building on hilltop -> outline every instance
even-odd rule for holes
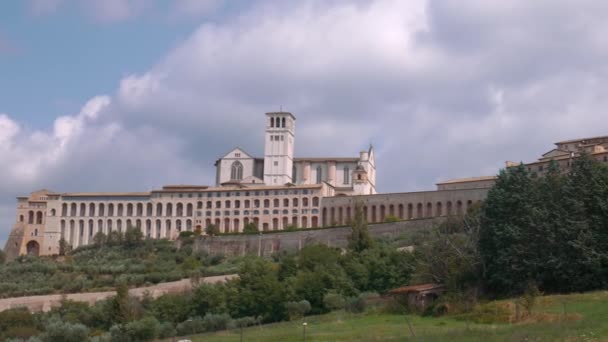
[[[258,159],[239,147],[235,148],[221,158],[216,161],[216,186],[239,185],[253,186],[263,184],[267,186],[293,186],[321,184],[326,183],[338,195],[370,195],[376,193],[376,171],[373,147],[361,152],[358,157],[320,157],[306,158],[294,156],[295,132],[295,117],[289,112],[272,112],[266,114],[266,123],[264,157]]]
[[[608,163],[608,136],[586,138],[562,141],[555,143],[556,147],[542,155],[537,161],[524,164],[531,173],[543,176],[548,169],[549,163],[553,161],[557,162],[558,166],[565,172],[571,168],[573,160],[577,158],[583,153],[587,154],[601,162]],[[506,161],[506,167],[519,166],[518,162]]]
[[[15,223],[5,247],[8,258],[26,254],[37,255],[51,255],[59,253],[59,243],[62,239],[74,247],[91,244],[96,233],[125,232],[128,227],[137,227],[147,239],[176,239],[182,231],[202,230],[211,225],[216,225],[222,233],[241,233],[246,225],[252,223],[265,232],[290,228],[311,228],[347,225],[354,216],[356,206],[361,205],[366,220],[371,223],[399,220],[425,219],[464,214],[469,207],[485,199],[497,177],[478,177],[450,180],[437,183],[437,190],[400,193],[376,193],[376,171],[374,151],[372,147],[355,157],[342,157],[306,158],[294,156],[295,132],[295,117],[290,112],[266,113],[264,157],[258,159],[241,148],[234,149],[216,161],[216,184],[212,186],[188,185],[169,185],[147,192],[96,193],[59,193],[47,190],[36,191],[25,197],[18,197]],[[525,164],[530,171],[542,175],[551,160],[556,160],[564,170],[568,169],[574,159],[584,152],[603,162],[608,162],[608,136],[557,142],[556,148],[546,153],[537,161]],[[507,161],[507,168],[517,164]]]

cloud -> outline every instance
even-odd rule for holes
[[[234,146],[243,146],[250,154],[262,155],[264,112],[283,108],[297,115],[296,154],[300,156],[354,156],[371,142],[376,147],[379,191],[386,192],[432,189],[434,182],[448,178],[495,174],[506,160],[534,160],[557,140],[605,134],[608,47],[603,38],[608,32],[608,4],[586,0],[573,2],[535,1],[488,2],[479,0],[407,1],[387,0],[365,1],[312,1],[258,2],[247,11],[202,25],[145,72],[124,77],[113,94],[94,98],[78,113],[58,118],[47,131],[30,131],[25,123],[5,115],[0,116],[0,157],[7,161],[0,166],[0,192],[7,194],[23,194],[44,186],[59,191],[145,190],[168,183],[214,183],[213,161]]]

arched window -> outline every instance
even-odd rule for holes
[[[67,216],[68,207],[66,203],[63,203],[62,205],[62,209],[61,216],[63,217]]]
[[[90,203],[89,206],[89,215],[87,216],[93,217],[91,216],[95,216],[95,205],[94,203]]]
[[[28,216],[28,224],[34,224],[34,211],[29,211]]]
[[[344,167],[344,173],[343,177],[344,179],[343,184],[345,184],[345,185],[350,183],[350,171],[348,167]]]
[[[112,203],[108,204],[108,212],[107,216],[111,217],[114,216],[114,205],[115,204]]]
[[[282,118],[282,123],[281,127],[283,128],[287,127],[285,126],[286,120],[285,118],[284,118]]]
[[[36,224],[43,224],[43,213],[40,211],[39,210],[36,214]]]
[[[318,166],[316,169],[316,183],[319,184],[322,182],[322,170],[321,166]]]
[[[137,203],[136,208],[136,215],[139,217],[143,216],[143,204],[141,203]]]
[[[274,117],[271,117],[270,120],[270,126],[271,128],[274,127]]]
[[[237,161],[234,161],[231,167],[231,180],[242,180],[243,178],[243,166],[241,162]]]

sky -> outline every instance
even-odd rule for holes
[[[264,113],[283,109],[297,116],[295,156],[355,156],[372,143],[376,151],[378,191],[397,192],[435,189],[435,182],[455,178],[496,174],[506,161],[533,161],[561,140],[607,134],[608,84],[608,2],[585,0],[510,0],[103,0],[5,0],[0,5],[0,248],[15,220],[15,198],[43,188],[59,192],[80,191],[146,191],[168,184],[214,184],[214,161],[234,147],[241,146],[249,153],[260,157],[263,147]]]

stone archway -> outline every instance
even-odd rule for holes
[[[39,243],[33,240],[31,241],[29,241],[26,246],[26,251],[27,255],[35,256],[39,256],[40,248],[40,247]]]

